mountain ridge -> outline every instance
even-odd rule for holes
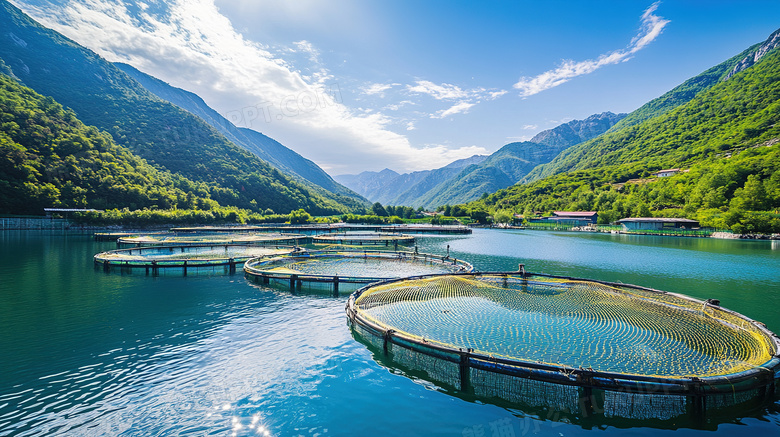
[[[285,176],[261,159],[231,142],[206,122],[191,113],[157,97],[128,75],[93,52],[60,34],[39,24],[5,0],[0,1],[0,57],[23,84],[73,110],[81,121],[110,133],[114,140],[157,167],[209,185],[212,197],[222,205],[239,207],[258,212],[269,209],[280,213],[302,208],[316,214],[358,211],[364,208],[363,202],[335,194],[326,197]]]
[[[72,111],[64,108],[50,97],[42,96],[6,74],[0,74],[0,118],[5,121],[0,127],[0,213],[41,215],[46,207],[117,209],[168,208],[215,210],[219,205],[211,199],[207,188],[187,179],[153,167],[113,141],[109,135],[81,122]]]
[[[116,66],[136,80],[148,90],[160,98],[180,107],[199,117],[221,133],[235,144],[256,155],[282,172],[320,187],[334,193],[358,198],[358,195],[335,181],[323,170],[313,162],[275,140],[261,133],[251,129],[237,127],[213,109],[197,94],[175,87],[128,64],[115,62]]]
[[[550,164],[565,160],[567,166],[559,172],[503,189],[461,207],[471,211],[506,211],[532,215],[539,211],[548,213],[556,210],[575,211],[598,211],[600,223],[609,223],[625,217],[684,217],[698,220],[702,225],[737,232],[780,233],[780,120],[780,44],[758,44],[682,84],[689,84],[719,71],[723,78],[738,63],[762,47],[771,47],[758,61],[729,77],[701,90],[690,100],[643,121],[614,129],[594,139],[566,150]],[[663,168],[683,169],[672,176],[658,177],[653,174]],[[777,30],[767,41],[776,41]]]
[[[649,102],[627,116],[604,135],[566,150],[550,162],[536,168],[520,181],[524,183],[536,181],[552,175],[590,167],[595,162],[605,160],[599,156],[607,154],[613,156],[615,147],[611,147],[609,151],[600,146],[605,143],[612,144],[622,135],[638,124],[662,116],[687,104],[712,88],[735,77],[728,72],[735,71],[742,65],[740,72],[760,63],[766,53],[780,46],[780,30],[776,30],[765,42],[755,44],[739,54],[685,81],[660,97]],[[757,57],[758,63],[749,64],[744,60],[754,58],[760,50],[763,54]],[[654,114],[647,119],[648,112]],[[667,165],[677,165],[682,163],[670,163]]]
[[[358,175],[347,175],[337,176],[347,187],[361,179],[363,185],[351,187],[367,198],[385,204],[433,208],[441,205],[462,203],[479,198],[484,193],[489,193],[512,185],[539,164],[550,161],[562,150],[607,131],[626,115],[604,112],[592,115],[582,120],[573,120],[537,134],[530,141],[509,143],[489,156],[477,155],[456,161],[438,169],[394,175],[390,178],[387,173],[380,175],[376,172],[364,172]]]

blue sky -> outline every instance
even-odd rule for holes
[[[489,154],[510,142],[529,139],[539,131],[604,111],[629,112],[697,74],[763,40],[780,26],[779,1],[523,1],[509,2],[337,0],[333,1],[205,0],[146,1],[100,0],[11,0],[28,14],[111,60],[126,62],[175,86],[197,93],[235,124],[263,132],[310,159],[333,175],[390,168],[400,172],[436,168],[475,154]]]

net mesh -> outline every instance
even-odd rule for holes
[[[448,276],[401,281],[369,288],[356,298],[355,307],[361,316],[386,329],[391,329],[423,342],[458,348],[471,348],[477,353],[527,362],[536,362],[574,368],[592,368],[598,371],[672,378],[728,375],[757,367],[771,359],[775,347],[764,333],[752,323],[736,314],[675,295],[586,281],[551,278],[528,280],[512,275]]]
[[[604,410],[603,412],[606,417],[629,417],[637,419],[658,419],[665,420],[677,417],[686,413],[687,405],[687,400],[685,396],[657,394],[627,393],[606,391],[604,394]]]
[[[404,255],[400,253],[381,253],[339,252],[316,254],[302,256],[292,255],[273,258],[248,265],[245,270],[250,273],[290,275],[337,276],[344,278],[393,278],[422,275],[461,272],[469,271],[471,267],[453,260],[443,262],[436,258]]]
[[[531,406],[545,405],[556,410],[572,410],[580,404],[580,396],[578,387],[569,385],[556,384],[524,378],[510,377],[497,373],[475,369],[470,369],[470,381],[476,395],[493,398],[498,398],[517,403],[521,403]]]

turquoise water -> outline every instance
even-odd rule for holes
[[[589,427],[538,417],[534,412],[463,400],[431,385],[380,365],[366,347],[354,340],[346,324],[344,309],[346,298],[294,295],[252,284],[239,275],[147,277],[104,272],[93,268],[92,255],[115,247],[114,243],[95,243],[89,235],[54,235],[38,233],[0,232],[0,436],[101,435],[143,436],[152,435],[284,436],[303,435],[586,436],[626,434],[655,437],[661,435],[777,435],[780,430],[780,402],[753,415],[708,425],[706,430],[655,429],[650,425],[626,430],[610,425]],[[514,269],[522,261],[528,270],[624,282],[688,294],[701,299],[719,298],[724,306],[766,323],[770,329],[780,333],[780,243],[761,241],[738,241],[523,231],[478,230],[470,236],[424,237],[417,242],[421,252],[444,253],[448,244],[452,255],[472,262],[479,271]]]

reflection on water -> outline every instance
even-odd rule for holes
[[[291,294],[248,283],[241,275],[180,277],[106,274],[93,268],[92,255],[116,246],[93,241],[89,235],[55,235],[4,231],[0,238],[0,436],[95,435],[293,435],[508,435],[586,435],[601,431],[553,420],[516,406],[484,404],[442,393],[424,380],[411,379],[388,370],[373,359],[370,351],[353,339],[345,323],[344,298]],[[701,239],[615,241],[610,236],[477,230],[472,236],[420,237],[420,251],[444,253],[449,243],[453,256],[473,262],[479,270],[515,270],[518,262],[525,262],[530,270],[628,282],[688,293],[700,298],[719,297],[725,306],[767,323],[772,330],[780,331],[776,310],[780,305],[780,254],[774,242],[734,242],[733,246]],[[780,430],[780,415],[776,411],[742,418],[738,423],[717,425],[723,435],[746,430],[756,435],[770,435]],[[665,433],[649,424],[632,432],[653,437]]]

